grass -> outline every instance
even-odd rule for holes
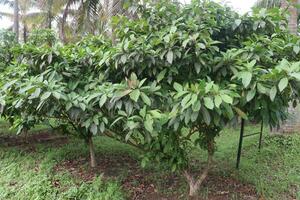
[[[130,175],[129,166],[120,160],[129,155],[134,160],[138,160],[140,156],[139,152],[127,145],[122,144],[105,137],[96,137],[95,140],[96,151],[98,156],[108,157],[112,160],[117,160],[113,164],[119,170],[115,178],[103,178],[101,173],[97,173],[97,178],[92,181],[84,181],[79,177],[75,176],[68,170],[55,170],[55,166],[67,160],[77,159],[88,155],[88,150],[85,145],[80,139],[72,138],[68,143],[58,147],[46,144],[38,144],[33,151],[23,147],[4,147],[0,146],[0,199],[40,199],[85,199],[116,200],[128,198],[128,191],[121,187],[121,183],[126,177]],[[258,136],[249,137],[244,139],[240,170],[235,170],[235,163],[238,140],[238,130],[227,128],[217,139],[217,150],[214,158],[216,164],[212,171],[222,177],[230,177],[238,180],[246,184],[250,184],[254,186],[258,194],[266,199],[300,199],[300,135],[296,134],[286,137],[270,137],[267,132],[264,132],[264,140],[263,147],[259,153],[257,148]],[[144,170],[138,168],[133,170],[140,171],[151,174],[144,179],[154,184],[159,192],[166,195],[171,195],[175,188],[167,189],[164,176],[170,174],[153,165]],[[192,157],[200,163],[204,161],[206,153],[198,149],[193,151]],[[179,178],[176,191],[185,195],[187,186],[182,178]],[[211,186],[204,186],[201,191],[201,195],[205,198],[212,189]],[[246,132],[258,131],[259,127],[253,126],[247,126]],[[7,132],[6,125],[0,124],[0,132]],[[131,180],[131,184],[138,187],[140,183],[136,180]],[[238,194],[232,194],[230,199],[239,199]],[[34,131],[43,129],[46,126],[38,126]],[[87,162],[84,166],[84,170],[88,170]],[[99,163],[100,166],[105,163]]]

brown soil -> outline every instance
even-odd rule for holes
[[[175,174],[157,173],[141,169],[139,162],[126,155],[113,156],[103,155],[97,157],[98,165],[94,170],[87,166],[88,160],[82,157],[74,160],[67,160],[55,166],[54,171],[61,171],[68,170],[73,176],[78,177],[82,180],[87,181],[91,181],[94,177],[102,174],[104,179],[121,179],[121,184],[124,191],[129,191],[128,199],[133,200],[177,200],[186,199],[187,191],[183,191],[186,186],[181,176]],[[222,200],[236,199],[245,200],[254,200],[258,199],[255,189],[252,185],[244,184],[230,177],[221,177],[212,171],[202,186],[202,190],[206,195],[197,199]],[[160,192],[161,188],[164,192]]]
[[[41,131],[33,134],[29,133],[28,136],[22,135],[12,135],[0,136],[0,145],[7,146],[7,147],[14,146],[29,146],[33,147],[35,143],[36,144],[41,143],[45,143],[57,146],[63,145],[63,144],[67,143],[68,139],[66,136],[60,135],[58,134],[45,131]]]

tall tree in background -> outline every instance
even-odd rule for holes
[[[291,1],[283,0],[259,0],[255,3],[254,7],[259,8],[269,8],[280,7],[283,9],[288,9],[289,13],[288,26],[288,28],[291,34],[295,34],[295,36],[298,32],[298,19],[299,15],[298,14],[298,10],[296,6],[299,2],[298,0],[289,0]],[[282,132],[293,132],[298,128],[300,113],[291,104],[288,110],[288,111],[290,115],[290,118],[284,122],[281,126],[279,131]]]
[[[290,15],[289,19],[288,24],[289,31],[293,34],[297,34],[298,22],[298,11],[296,6],[294,6],[300,2],[297,0],[259,0],[255,2],[254,8],[273,8],[280,7],[284,9],[288,9]]]
[[[13,8],[14,12],[12,16],[13,18],[13,31],[15,32],[16,36],[16,40],[18,43],[19,37],[19,0],[0,0],[0,4],[4,5],[8,5],[9,7]],[[6,13],[0,12],[0,16],[6,16]]]
[[[19,39],[19,0],[14,0],[14,31],[16,35],[16,40],[18,43]]]
[[[47,28],[51,29],[56,28],[62,41],[65,43],[70,39],[75,38],[89,34],[93,34],[106,33],[113,38],[113,28],[111,25],[111,20],[113,16],[120,15],[125,15],[130,17],[134,16],[130,9],[124,9],[124,4],[133,5],[133,0],[85,0],[87,1],[79,0],[0,0],[0,4],[8,4],[14,11],[14,13],[6,13],[0,11],[0,15],[11,18],[14,22],[14,31],[19,34],[20,24],[23,29],[23,37],[25,42],[28,34],[28,32],[33,28]],[[56,27],[53,27],[53,21],[56,21]]]

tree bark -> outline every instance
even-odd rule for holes
[[[27,41],[27,31],[28,29],[26,23],[24,23],[23,34],[23,40],[25,44]]]
[[[295,6],[298,2],[298,0],[291,0],[291,1],[290,5],[287,0],[281,0],[281,8],[285,9],[289,9],[288,10],[290,14],[288,21],[288,28],[290,33],[296,35],[297,35],[298,31],[298,12],[296,7]],[[297,131],[299,122],[298,117],[300,114],[293,106],[292,103],[291,103],[288,109],[288,113],[290,114],[289,118],[283,122],[280,126],[279,130],[277,130],[277,133],[280,133],[293,132]],[[273,131],[273,133],[276,133],[276,132]]]
[[[14,31],[16,35],[16,41],[19,42],[19,0],[14,0]]]
[[[89,136],[88,141],[89,150],[90,154],[90,165],[93,169],[94,168],[98,165],[97,164],[95,156],[95,153],[93,141],[92,136]]]
[[[209,171],[211,168],[212,159],[214,151],[213,152],[214,145],[212,140],[208,145],[208,151],[207,164],[205,168],[198,178],[195,179],[192,174],[191,174],[186,170],[185,170],[183,175],[184,175],[189,185],[189,195],[190,199],[196,199],[197,194],[200,187],[208,175]]]
[[[69,12],[69,8],[72,2],[72,0],[68,0],[68,1],[64,10],[61,23],[60,31],[60,35],[61,39],[63,42],[63,43],[67,43],[67,40],[65,32],[65,26],[67,19],[67,18]]]
[[[47,21],[48,19],[47,23],[47,27],[48,29],[52,29],[52,17],[53,19],[52,12],[52,8],[53,0],[49,0],[47,1],[48,5],[46,6],[48,6],[47,10],[48,9],[47,13],[48,11],[48,14]]]
[[[281,7],[284,9],[288,9],[289,13],[290,11],[290,16],[288,22],[288,28],[291,34],[297,34],[298,22],[298,15],[297,8],[293,5],[296,5],[298,2],[298,0],[292,0],[290,6],[287,1],[288,0],[281,0]]]

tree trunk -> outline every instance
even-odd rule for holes
[[[89,136],[88,141],[89,150],[90,154],[90,166],[93,168],[95,168],[97,164],[96,162],[95,153],[93,141],[92,136]]]
[[[72,2],[72,0],[68,0],[68,1],[64,10],[61,23],[60,31],[60,35],[61,39],[63,42],[63,43],[67,43],[67,40],[65,32],[65,26],[67,18],[69,12],[69,8]]]
[[[281,0],[281,8],[286,9],[290,12],[290,14],[288,22],[288,28],[290,33],[296,35],[297,35],[298,30],[298,14],[297,9],[295,6],[298,2],[298,0],[291,0],[291,2],[292,3],[288,4],[287,0]],[[290,114],[289,118],[280,125],[279,133],[292,132],[299,131],[298,129],[299,120],[298,117],[300,114],[292,105],[292,103],[291,103],[288,109],[288,113]]]
[[[282,0],[281,3],[281,7],[284,9],[288,9],[290,13],[290,16],[288,22],[288,28],[291,34],[297,34],[298,22],[298,15],[297,8],[295,6],[298,2],[298,0],[291,0],[291,4],[289,5],[287,1],[288,0]]]
[[[123,2],[125,0],[106,0],[105,2],[105,6],[104,6],[107,10],[106,12],[108,20],[111,26],[108,31],[108,36],[111,37],[113,44],[115,44],[116,37],[114,31],[116,27],[114,27],[111,23],[111,21],[112,17],[122,13],[123,9]]]
[[[27,41],[27,27],[26,23],[24,23],[23,34],[23,40],[25,44]]]
[[[52,8],[53,0],[49,0],[47,1],[48,3],[48,14],[47,21],[48,19],[47,24],[48,24],[47,27],[48,29],[52,29],[52,17],[53,19],[52,12]]]
[[[189,195],[190,199],[196,199],[197,194],[199,189],[203,182],[206,178],[211,167],[212,159],[214,151],[213,148],[214,148],[214,144],[212,140],[208,145],[208,151],[207,164],[201,175],[199,177],[195,179],[187,170],[185,170],[183,175],[184,175],[189,185]]]
[[[14,0],[14,31],[16,35],[16,41],[19,42],[19,0]]]

